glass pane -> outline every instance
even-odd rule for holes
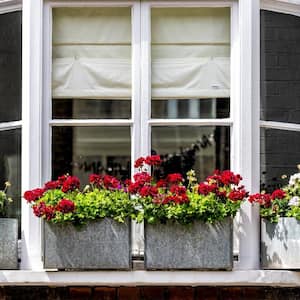
[[[151,153],[162,155],[163,161],[162,170],[164,174],[174,173],[179,172],[184,174],[191,169],[195,170],[199,180],[203,180],[216,169],[222,170],[230,168],[230,131],[229,127],[221,127],[211,126],[203,127],[181,126],[174,126],[170,127],[152,127],[152,146]]]
[[[0,14],[0,122],[6,122],[20,120],[21,118],[21,81],[22,65],[21,58],[22,54],[21,39],[21,28],[22,12],[18,11],[4,14]]]
[[[95,119],[99,118],[104,119],[129,119],[131,115],[131,105],[130,101],[126,100],[92,100],[70,99],[53,99],[53,118],[60,119],[90,119],[88,118]]]
[[[131,7],[125,7],[87,7],[67,8],[53,8],[52,65],[52,81],[53,117],[80,118],[130,118],[131,80]]]
[[[10,181],[11,186],[8,190],[8,195],[13,199],[13,203],[9,206],[8,215],[11,217],[17,217],[19,220],[19,228],[21,223],[21,202],[20,198],[21,194],[21,129],[14,129],[16,130],[0,131],[0,189],[3,189],[6,181]]]
[[[152,118],[218,118],[217,103],[221,97],[220,110],[224,109],[221,114],[227,117],[229,113],[229,103],[224,104],[225,99],[230,97],[230,8],[213,8],[204,7],[200,8],[152,8],[151,13],[151,44],[152,66],[151,78],[152,90]]]
[[[261,128],[261,151],[260,158],[261,180],[261,189],[271,190],[287,183],[290,175],[298,172],[297,166],[300,162],[300,132],[287,131]],[[286,179],[282,179],[282,175],[287,175]]]
[[[53,178],[68,173],[79,177],[82,183],[87,184],[88,175],[92,173],[103,174],[109,174],[117,177],[121,179],[130,178],[130,160],[131,152],[130,127],[54,127],[52,137],[52,174]]]
[[[230,109],[230,99],[219,99],[197,99],[159,100],[152,101],[152,118],[167,118],[165,119],[179,118],[186,119],[184,118],[196,119],[227,118],[229,117]]]
[[[296,123],[300,124],[300,76],[299,78],[300,46],[299,32],[300,26],[300,17],[286,14],[268,11],[261,11],[261,120]]]

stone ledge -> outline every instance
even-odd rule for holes
[[[40,271],[8,271],[2,270],[0,273],[0,286],[99,286],[265,286],[288,287],[300,287],[300,272],[290,271],[266,270],[225,271],[131,271],[100,271],[78,272]]]

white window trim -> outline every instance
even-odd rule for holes
[[[260,121],[260,127],[263,128],[276,129],[280,130],[295,131],[300,131],[300,124],[292,123],[279,122],[271,121]]]
[[[300,2],[296,0],[297,1],[285,0],[262,0],[261,3],[261,9],[263,10],[267,10],[282,13],[294,15],[296,16],[300,16]]]
[[[22,9],[22,0],[4,0],[0,1],[0,14],[12,12],[19,11]]]
[[[20,128],[22,127],[22,121],[13,121],[11,122],[0,122],[0,131],[4,131]]]
[[[246,187],[252,191],[258,191],[259,173],[259,45],[259,0],[243,0],[238,3],[234,1],[164,1],[140,2],[143,7],[139,16],[133,15],[133,19],[137,23],[142,16],[141,37],[150,36],[149,19],[149,4],[157,5],[194,6],[211,6],[215,7],[232,5],[236,12],[232,14],[234,27],[232,33],[237,36],[232,45],[232,53],[235,55],[232,60],[231,74],[233,78],[231,99],[235,99],[231,104],[231,117],[226,121],[226,125],[231,125],[232,144],[231,155],[233,164],[232,169],[242,174],[246,179]],[[51,136],[50,127],[57,124],[51,124],[50,101],[46,101],[51,93],[51,70],[49,66],[51,61],[51,39],[49,33],[50,20],[49,5],[62,6],[129,6],[134,5],[135,1],[48,1],[36,0],[34,4],[30,1],[24,1],[23,6],[23,120],[26,120],[23,130],[22,149],[22,191],[41,185],[50,176]],[[257,210],[246,204],[241,213],[242,224],[240,228],[240,259],[237,269],[258,269],[259,265],[259,218]],[[41,269],[41,236],[39,220],[33,216],[30,207],[23,201],[22,208],[22,221],[23,239],[22,268]],[[141,77],[143,85],[146,81],[142,79],[150,77],[150,43],[142,43],[139,49],[139,30],[134,30],[133,35],[132,46],[136,59],[133,63],[133,80],[136,90],[133,89],[133,102],[138,101],[140,94],[142,99],[150,99],[150,87],[143,86],[142,92],[136,80]],[[142,106],[141,112],[133,107],[133,119],[138,120],[138,115],[142,116],[141,121],[141,130],[149,131],[145,138],[133,127],[132,137],[136,144],[132,146],[134,159],[137,154],[144,155],[149,153],[150,147],[150,130],[149,116],[150,108]],[[136,136],[141,136],[140,144],[134,140]],[[214,124],[215,120],[210,120],[206,123]],[[185,124],[191,124],[195,121],[189,120]],[[45,53],[43,51],[43,36],[44,40]],[[138,44],[133,44],[135,37]],[[45,58],[43,63],[43,53]],[[167,121],[162,125],[167,125]]]
[[[23,122],[22,133],[22,192],[40,186],[42,182],[42,112],[42,75],[42,52],[43,48],[42,17],[43,0],[37,0],[35,1],[24,1],[22,12],[23,17],[22,28],[22,118]],[[40,220],[32,215],[31,207],[22,200],[22,241],[21,264],[21,269],[29,269],[33,270],[42,269],[41,254],[41,231]]]

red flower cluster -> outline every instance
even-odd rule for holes
[[[62,185],[62,191],[66,193],[66,192],[71,191],[78,189],[79,189],[80,185],[80,181],[79,181],[78,177],[74,176],[67,176],[64,181]]]
[[[50,205],[46,205],[44,201],[42,201],[32,206],[33,212],[37,217],[45,217],[46,220],[49,221],[55,217],[57,211],[63,213],[63,214],[67,213],[72,212],[75,210],[75,204],[70,200],[66,199],[62,199],[56,206]]]
[[[286,192],[280,189],[277,189],[276,191],[275,189],[271,195],[272,200],[278,199],[282,199],[286,197]]]
[[[231,184],[235,185],[239,185],[239,184],[242,179],[242,177],[238,174],[234,174],[232,171],[228,170],[221,171],[217,170],[215,170],[213,175],[206,178],[207,182],[213,182],[218,184],[218,186],[227,186]]]
[[[226,170],[222,172],[216,170],[213,175],[206,178],[206,182],[199,183],[198,188],[198,193],[203,195],[207,195],[210,193],[214,193],[221,199],[228,198],[232,201],[240,201],[244,199],[248,196],[248,191],[247,193],[243,186],[238,186],[242,178],[239,174],[234,174],[232,171]]]
[[[198,193],[204,195],[208,195],[209,193],[216,192],[216,191],[218,188],[216,184],[209,184],[205,182],[203,182],[198,185]]]
[[[45,190],[51,190],[56,189],[61,187],[61,184],[59,180],[56,180],[52,181],[46,182],[44,186]]]
[[[55,217],[55,207],[50,205],[46,206],[47,205],[43,202],[40,202],[32,207],[33,209],[34,214],[38,217],[42,217],[45,216],[46,220],[50,221],[52,219]]]
[[[103,188],[111,190],[118,189],[122,188],[121,187],[121,184],[119,180],[112,176],[108,175],[103,175],[105,176],[95,174],[91,174],[89,177],[89,182],[98,188]]]
[[[153,155],[149,156],[145,157],[147,158],[142,157],[138,158],[135,162],[134,167],[136,168],[140,168],[145,164],[149,165],[150,166],[157,166],[161,164],[161,159],[159,155]]]
[[[41,188],[35,188],[37,189],[30,190],[25,192],[23,198],[24,196],[25,200],[27,200],[28,203],[33,202],[37,200],[42,197],[45,191],[45,189]]]
[[[154,155],[150,156],[147,156],[145,160],[145,164],[152,166],[159,166],[161,163],[162,162],[160,156],[158,155]]]
[[[250,195],[248,199],[249,202],[252,203],[257,203],[261,205],[262,206],[269,207],[271,204],[271,195],[269,194],[265,194],[255,193],[257,194]]]
[[[284,199],[286,196],[286,192],[280,189],[279,189],[272,191],[272,194],[264,193],[257,193],[249,196],[248,201],[251,203],[257,203],[262,206],[266,207],[266,208],[271,206],[271,202],[277,199],[280,200]]]
[[[248,193],[243,189],[238,189],[236,190],[232,190],[229,194],[228,196],[230,200],[235,201],[239,201],[240,199],[240,201],[244,199],[248,196]]]
[[[64,213],[69,213],[74,211],[75,210],[75,206],[74,202],[68,199],[62,199],[57,205],[56,207],[57,211]]]
[[[181,174],[179,173],[175,173],[167,175],[166,181],[171,184],[177,184],[183,182],[183,178]]]
[[[186,189],[183,185],[182,187],[183,178],[182,175],[178,173],[170,174],[164,179],[160,179],[156,184],[152,177],[148,173],[143,171],[134,175],[134,182],[128,182],[128,191],[132,194],[138,194],[142,197],[151,197],[153,202],[157,204],[167,204],[172,202],[179,204],[188,202],[189,200],[187,196]],[[146,164],[152,166],[159,166],[161,163],[161,159],[159,155],[151,155],[153,156],[141,157],[135,161],[135,168],[142,168]]]

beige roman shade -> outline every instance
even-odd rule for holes
[[[53,8],[52,94],[53,98],[108,99],[131,99],[131,8],[88,8]],[[151,22],[152,40],[152,99],[183,98],[208,98],[229,97],[230,93],[230,12],[229,8],[152,8]]]
[[[152,8],[152,15],[151,29],[152,33],[152,98],[156,98],[160,99],[167,98],[208,98],[229,97],[230,93],[230,12],[229,8],[205,8]]]
[[[64,98],[127,99],[131,98],[131,8],[88,8],[57,8],[53,9],[53,42],[52,87],[52,92],[53,98]]]

